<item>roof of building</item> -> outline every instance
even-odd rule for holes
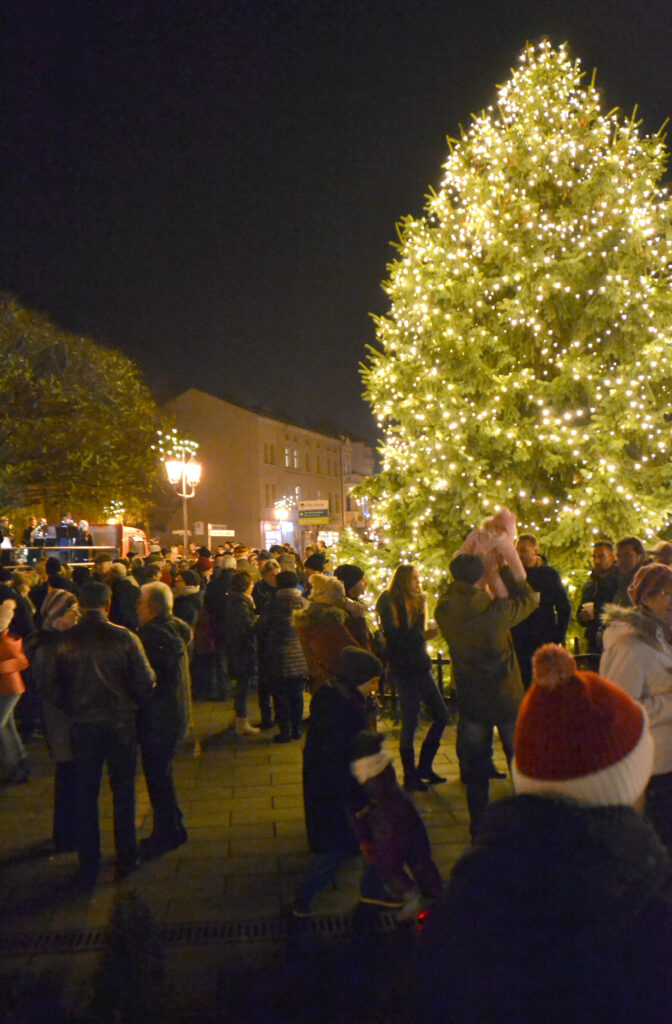
[[[359,443],[373,447],[372,442],[357,436],[341,425],[329,420],[324,420],[312,422],[293,416],[288,416],[285,411],[272,407],[267,403],[245,403],[241,401],[237,401],[224,394],[213,394],[198,388],[190,388],[177,394],[166,404],[168,405],[175,401],[192,392],[201,394],[229,404],[246,411],[284,424],[294,428],[312,431],[337,440],[345,437],[352,442]]]

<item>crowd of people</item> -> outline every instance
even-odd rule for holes
[[[92,566],[66,566],[56,559],[0,570],[0,757],[6,784],[26,782],[30,771],[23,740],[36,728],[43,730],[55,763],[54,849],[78,851],[80,884],[94,885],[99,869],[98,795],[105,762],[113,791],[118,879],[188,840],[171,769],[178,742],[187,732],[191,699],[234,700],[234,729],[241,742],[268,730],[271,743],[294,743],[306,732],[303,759],[304,808],[311,861],[297,888],[293,912],[304,917],[345,859],[361,851],[366,861],[360,898],[407,915],[432,901],[426,973],[433,989],[426,1016],[438,1020],[532,1020],[549,985],[542,974],[560,979],[563,1013],[575,1013],[587,970],[602,968],[605,980],[593,992],[594,1018],[627,1003],[610,956],[632,959],[642,973],[633,987],[647,1009],[643,1019],[656,1020],[672,990],[672,970],[650,980],[672,930],[672,545],[662,542],[650,553],[634,535],[594,543],[591,570],[574,611],[587,648],[575,661],[564,645],[574,610],[559,575],[541,553],[536,536],[517,533],[511,515],[505,510],[471,534],[453,558],[431,622],[418,566],[401,564],[376,602],[377,624],[367,616],[365,571],[354,564],[333,565],[323,544],[307,551],[302,558],[286,544],[264,551],[233,544],[181,553],[175,547],[130,560],[99,552]],[[444,887],[412,795],[445,782],[433,765],[449,715],[433,673],[427,642],[440,635],[448,646],[458,719],[457,752],[468,804],[472,845]],[[401,787],[376,724],[381,677],[399,698]],[[489,806],[493,732],[498,730],[516,795]],[[138,752],[153,810],[154,830],[138,847],[135,836],[135,777]],[[416,760],[415,741],[421,704],[431,719]],[[513,959],[517,976],[531,983],[501,998]],[[449,978],[460,987],[459,1014],[450,1009]],[[555,973],[548,951],[556,942],[566,963]],[[256,691],[260,720],[251,722],[250,699]],[[310,694],[310,717],[304,721],[304,694]],[[572,950],[573,927],[582,933]],[[635,909],[627,903],[638,885]]]

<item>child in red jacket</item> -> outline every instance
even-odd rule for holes
[[[382,747],[384,736],[363,731],[357,735],[353,743],[351,772],[368,795],[368,803],[350,819],[364,856],[376,872],[366,872],[361,885],[361,901],[386,905],[375,893],[377,875],[392,895],[402,902],[409,913],[421,908],[424,902],[437,898],[442,890],[442,879],[432,858],[428,836],[423,822],[411,799],[399,786],[390,756]]]

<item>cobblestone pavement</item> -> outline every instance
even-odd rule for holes
[[[34,774],[28,784],[0,789],[1,900],[3,960],[14,972],[36,975],[48,970],[58,974],[66,1003],[77,1010],[86,1002],[88,982],[100,952],[95,950],[98,934],[107,927],[117,894],[133,890],[150,909],[160,930],[179,936],[184,927],[186,940],[167,953],[176,1003],[195,1005],[194,992],[205,1005],[223,963],[247,966],[255,959],[254,942],[190,943],[191,926],[214,926],[245,922],[278,920],[285,912],[308,857],[303,817],[301,777],[301,742],[274,745],[271,732],[248,738],[237,738],[232,728],[234,714],[230,702],[196,704],[194,729],[179,751],[175,766],[177,788],[190,840],[177,850],[145,865],[119,886],[113,883],[112,802],[106,780],[100,798],[104,865],[98,885],[89,896],[75,892],[70,884],[77,865],[75,854],[50,855],[53,775],[43,740],[33,740],[28,747]],[[468,841],[468,816],[455,753],[455,729],[448,727],[434,765],[449,781],[413,796],[426,824],[437,866],[446,877]],[[357,857],[340,872],[334,884],[315,901],[317,915],[347,915],[357,903],[362,863]],[[138,778],[137,823],[140,838],[151,832],[151,811],[142,776]],[[386,734],[399,776],[398,726],[384,718],[379,726]],[[510,792],[508,781],[492,783],[493,799]],[[82,953],[72,950],[72,931],[83,932]],[[496,749],[497,764],[504,765],[501,749]],[[171,1019],[191,1019],[175,1011]],[[64,952],[56,952],[62,940]]]

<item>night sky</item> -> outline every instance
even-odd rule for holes
[[[672,17],[669,0],[444,0],[440,2],[272,0],[105,0],[9,1],[1,24],[3,93],[0,258],[0,287],[69,330],[93,336],[137,358],[160,401],[191,385],[310,424],[328,421],[365,438],[375,437],[374,420],[362,399],[358,365],[375,333],[369,313],[385,311],[387,299],[381,289],[399,217],[421,212],[428,185],[438,186],[447,150],[445,139],[494,98],[495,85],[507,78],[527,40],[566,41],[589,73],[596,67],[607,107],[638,108],[647,130],[656,130],[672,112]]]

